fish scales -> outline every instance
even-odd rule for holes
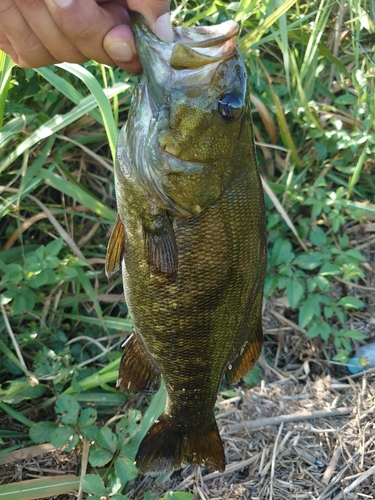
[[[122,266],[125,297],[134,326],[133,335],[124,348],[118,384],[123,390],[152,392],[157,390],[162,375],[167,389],[166,411],[153,425],[141,443],[136,459],[137,466],[145,473],[156,474],[190,463],[224,471],[225,463],[224,452],[213,411],[222,378],[225,374],[230,384],[237,381],[256,363],[262,344],[261,308],[266,261],[266,235],[263,193],[256,163],[248,91],[244,67],[235,45],[238,28],[230,22],[216,32],[209,27],[204,40],[204,30],[196,28],[198,41],[194,42],[194,29],[176,31],[177,42],[169,45],[157,39],[148,29],[140,16],[134,15],[133,24],[144,73],[135,92],[127,124],[120,133],[116,165],[116,190],[119,216],[109,243],[107,258],[107,274]],[[186,43],[187,52],[177,46]]]

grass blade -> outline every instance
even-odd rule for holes
[[[38,175],[50,185],[59,191],[73,198],[83,205],[107,220],[112,223],[114,223],[116,217],[116,213],[94,197],[94,196],[88,193],[77,184],[67,181],[57,174],[46,169],[41,169]]]
[[[95,98],[101,112],[112,156],[113,161],[115,161],[118,131],[110,104],[102,88],[96,79],[88,70],[77,64],[61,63],[63,64],[56,65],[73,74],[82,80]]]
[[[79,488],[80,478],[72,474],[70,474],[63,477],[61,475],[44,478],[18,482],[0,486],[0,500],[31,500],[51,497],[59,495],[64,495],[73,492]]]
[[[22,154],[40,141],[59,131],[72,123],[91,111],[96,108],[98,104],[95,98],[91,94],[89,96],[83,99],[80,104],[64,115],[56,115],[41,126],[11,152],[0,164],[0,173],[6,169],[10,165]],[[126,83],[119,83],[109,89],[103,91],[107,98],[108,99],[126,90],[130,86]]]
[[[112,329],[117,330],[123,332],[132,332],[132,324],[131,320],[106,316],[103,316],[103,322],[107,329]],[[102,325],[98,318],[73,314],[64,313],[60,315],[66,318],[91,324],[96,326],[100,326]]]
[[[254,30],[240,42],[239,47],[242,51],[249,48],[261,39],[262,35],[283,15],[293,6],[296,0],[285,0],[281,6],[277,8],[274,12],[265,19],[263,23]]]
[[[35,424],[34,423],[34,422],[30,420],[26,417],[12,408],[8,405],[2,402],[0,402],[0,409],[1,409],[10,416],[24,425],[28,427],[30,427]]]
[[[14,64],[12,60],[4,52],[0,50],[0,129],[3,124],[5,105],[9,89],[12,70]]]
[[[363,148],[362,152],[357,162],[355,169],[351,178],[350,178],[348,186],[347,199],[350,197],[353,190],[359,178],[362,171],[367,154],[367,140]]]
[[[64,95],[75,104],[79,105],[85,97],[68,82],[53,71],[47,67],[42,67],[35,70],[38,73],[56,89]],[[99,111],[94,109],[89,114],[99,123],[103,125],[102,117]]]
[[[82,286],[93,303],[96,312],[101,325],[106,331],[106,326],[103,320],[103,315],[101,307],[97,298],[96,293],[90,281],[85,273],[82,268],[78,267],[77,266],[76,271],[78,279]]]

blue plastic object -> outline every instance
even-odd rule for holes
[[[375,367],[375,343],[370,343],[360,347],[357,351],[355,356],[348,361],[348,370],[351,374],[355,374],[359,373],[365,369],[367,369]]]

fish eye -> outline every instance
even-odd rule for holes
[[[226,93],[219,99],[218,104],[218,111],[221,116],[225,121],[230,122],[234,121],[241,116],[243,107],[243,100],[242,96],[236,93]]]

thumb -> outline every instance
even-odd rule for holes
[[[143,15],[148,26],[161,40],[168,42],[172,42],[174,37],[170,20],[169,8],[170,4],[170,0],[145,0],[141,2],[138,0],[128,0],[127,4],[130,10],[133,10]]]

